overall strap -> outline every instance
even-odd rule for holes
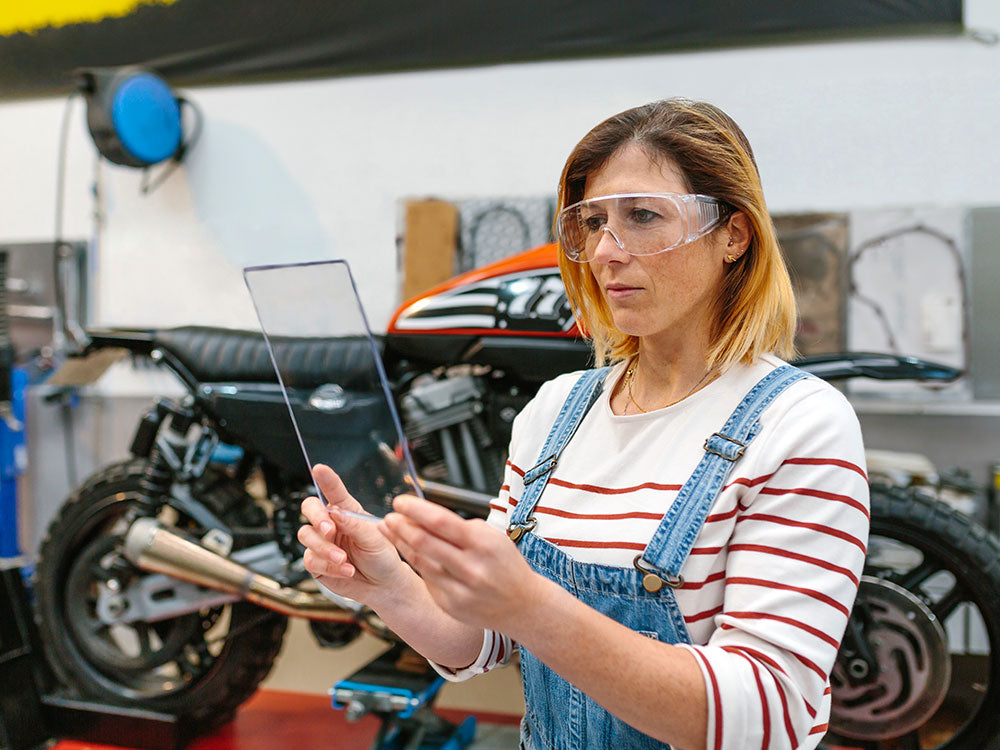
[[[605,377],[611,367],[586,370],[572,387],[556,418],[543,446],[536,464],[524,473],[524,491],[511,515],[507,532],[511,539],[516,542],[535,526],[535,519],[531,515],[562,452],[578,428],[584,417],[600,395]]]
[[[647,574],[642,585],[656,591],[664,582],[673,587],[679,587],[683,582],[680,571],[699,533],[711,506],[721,490],[736,461],[760,430],[760,414],[789,386],[809,374],[788,364],[774,370],[762,379],[748,392],[719,432],[714,433],[705,440],[703,457],[665,515],[644,552],[635,558],[635,567]]]

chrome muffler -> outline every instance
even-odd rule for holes
[[[130,561],[143,570],[166,575],[245,600],[288,616],[327,621],[356,622],[380,637],[392,635],[376,614],[360,603],[339,596],[336,601],[319,592],[310,592],[288,587],[270,577],[252,570],[176,533],[153,518],[140,518],[132,523],[125,537],[124,554]]]

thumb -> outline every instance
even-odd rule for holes
[[[317,464],[312,471],[313,478],[326,504],[331,508],[337,508],[357,512],[362,511],[362,506],[348,491],[341,478],[329,466],[322,464]]]

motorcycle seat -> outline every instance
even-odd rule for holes
[[[152,331],[152,345],[170,355],[199,382],[278,382],[263,336],[260,332],[193,326]],[[314,388],[324,384],[335,383],[346,389],[371,389],[377,382],[370,343],[366,336],[327,339],[271,337],[283,381],[290,388]]]

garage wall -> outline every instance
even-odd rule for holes
[[[239,271],[246,264],[341,257],[351,260],[374,325],[383,326],[397,302],[397,241],[399,201],[412,196],[465,197],[552,194],[564,157],[587,129],[605,116],[638,103],[674,94],[707,99],[729,111],[744,127],[755,147],[772,209],[780,212],[927,205],[943,206],[1000,205],[996,126],[1000,119],[1000,48],[965,36],[838,42],[584,61],[543,63],[187,90],[204,112],[205,131],[184,166],[149,196],[140,195],[140,172],[96,162],[79,100],[71,109],[67,170],[65,236],[94,240],[94,319],[102,324],[142,325],[210,324],[253,327],[254,321]],[[7,146],[1,176],[0,241],[28,241],[52,239],[59,127],[64,100],[34,100],[0,104],[0,137]],[[973,29],[1000,30],[1000,7],[992,0],[967,0],[966,25]]]

